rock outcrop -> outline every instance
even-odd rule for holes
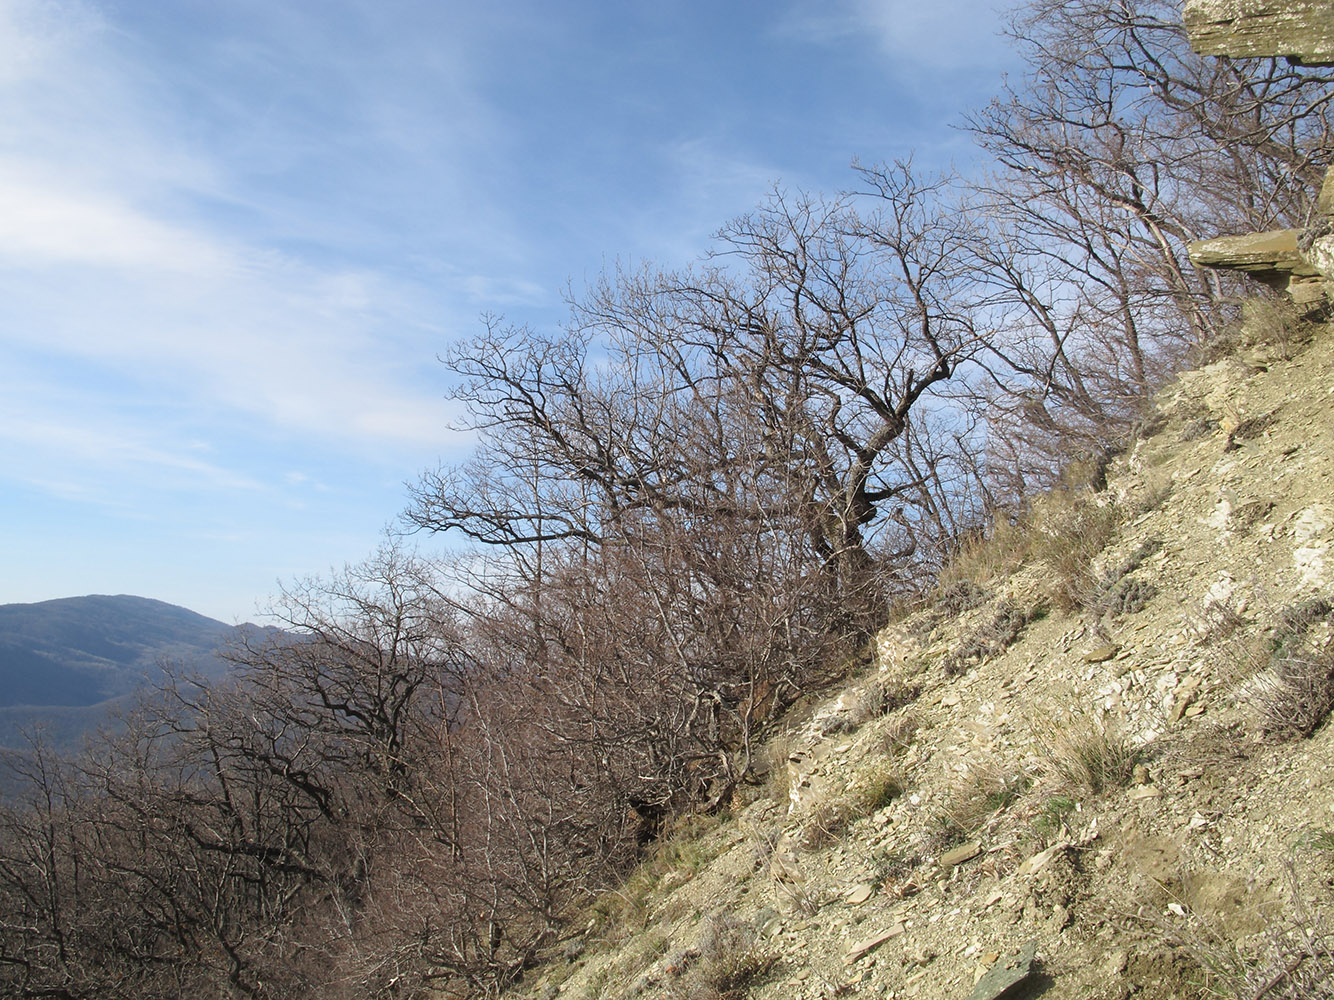
[[[1334,66],[1334,6],[1327,0],[1186,0],[1185,23],[1192,47],[1201,54],[1236,57],[1285,57],[1302,66]],[[1242,271],[1277,290],[1286,290],[1299,306],[1322,305],[1334,290],[1334,166],[1325,175],[1318,203],[1318,217],[1304,230],[1290,229],[1215,238],[1190,244],[1189,257],[1196,266]]]
[[[1185,7],[1185,22],[1192,46],[1197,52],[1207,55],[1239,57],[1286,56],[1296,63],[1311,66],[1334,66],[1334,20],[1328,0],[1187,0]]]

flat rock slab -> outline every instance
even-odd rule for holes
[[[1189,244],[1189,259],[1197,266],[1232,269],[1254,272],[1281,272],[1285,274],[1313,275],[1317,273],[1311,264],[1299,252],[1298,239],[1302,231],[1296,228],[1235,236],[1224,236]]]
[[[1015,955],[998,962],[977,982],[967,1000],[997,1000],[1008,995],[1013,995],[1012,990],[1031,976],[1034,971],[1036,952],[1036,941],[1030,941]]]
[[[846,902],[851,905],[859,905],[868,901],[873,894],[874,890],[870,884],[863,883],[855,887],[848,892],[846,898]]]
[[[1063,841],[1049,847],[1025,860],[1016,870],[1016,874],[1023,876],[1035,875],[1040,871],[1058,854],[1071,847],[1071,842]]]
[[[855,943],[849,949],[844,958],[844,963],[849,965],[854,963],[860,958],[881,944],[904,933],[906,929],[902,923],[897,923],[887,929]]]
[[[1192,49],[1204,55],[1223,55],[1235,57],[1259,57],[1288,56],[1305,65],[1330,65],[1334,60],[1334,17],[1328,0],[1186,0],[1184,19]]]
[[[956,866],[974,858],[981,852],[981,843],[974,841],[954,848],[942,854],[939,860],[942,867]]]

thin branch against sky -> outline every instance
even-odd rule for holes
[[[614,259],[682,264],[706,252],[711,232],[757,203],[773,185],[831,192],[850,185],[850,160],[877,161],[916,152],[918,164],[945,166],[973,155],[951,122],[996,91],[1009,59],[991,4],[894,2],[671,4],[388,2],[115,4],[93,0],[0,0],[0,554],[0,601],[30,601],[90,592],[131,592],[179,603],[227,620],[250,617],[277,582],[361,557],[404,503],[403,481],[469,447],[452,431],[437,354],[450,341],[476,332],[484,311],[549,328],[563,321],[565,286],[580,288]]]

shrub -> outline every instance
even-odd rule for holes
[[[1275,741],[1303,738],[1315,732],[1334,709],[1334,647],[1324,630],[1312,636],[1314,626],[1331,618],[1334,607],[1325,597],[1317,597],[1286,607],[1276,615],[1274,626],[1267,636],[1250,633],[1229,643],[1224,666],[1232,668],[1227,672],[1234,681],[1248,680],[1244,687],[1260,735]],[[1216,604],[1210,608],[1212,619],[1205,622],[1206,638],[1229,634],[1244,623],[1236,612]]]
[[[1144,609],[1158,592],[1157,587],[1150,583],[1135,579],[1122,579],[1099,601],[1099,609],[1116,616],[1124,616],[1134,614]]]
[[[1146,582],[1131,578],[1130,574],[1136,571],[1146,559],[1162,548],[1162,540],[1154,538],[1142,543],[1114,570],[1104,575],[1098,583],[1092,609],[1099,614],[1128,615],[1141,611],[1157,593],[1157,588]]]
[[[991,618],[968,635],[954,652],[944,661],[943,666],[947,676],[956,676],[963,673],[970,664],[982,661],[1001,654],[1014,643],[1027,625],[1041,616],[1041,609],[1024,608],[1013,602],[1005,601],[999,604]]]
[[[1273,648],[1275,652],[1281,652],[1288,646],[1301,641],[1315,624],[1329,617],[1334,610],[1334,605],[1325,597],[1316,597],[1285,608],[1279,614],[1273,638]]]
[[[697,948],[697,959],[674,989],[675,994],[683,1000],[738,1000],[777,963],[777,955],[760,950],[756,928],[727,913],[717,913],[704,922]]]
[[[1315,732],[1334,708],[1334,658],[1328,650],[1316,650],[1308,644],[1300,643],[1291,648],[1284,647],[1275,653],[1270,666],[1270,672],[1258,687],[1255,702],[1261,734],[1278,741],[1308,737]]]
[[[947,615],[956,616],[980,606],[987,600],[987,594],[976,582],[966,579],[961,579],[941,586],[934,606]]]
[[[855,702],[849,711],[849,720],[854,727],[889,714],[914,702],[921,694],[921,686],[900,680],[876,679],[864,687],[858,694]]]

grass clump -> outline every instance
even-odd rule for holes
[[[1285,296],[1270,298],[1252,298],[1243,303],[1239,337],[1243,345],[1266,346],[1275,349],[1281,359],[1291,360],[1313,336],[1318,327],[1308,319],[1301,308]]]
[[[1047,595],[1059,610],[1072,611],[1087,607],[1096,600],[1098,589],[1093,570],[1094,559],[1106,548],[1120,517],[1115,505],[1098,503],[1093,494],[1085,490],[1056,490],[1034,505],[1034,535],[1031,545],[1031,559],[1051,571],[1046,586]]]
[[[942,569],[938,578],[938,594],[942,596],[952,593],[983,593],[988,584],[1017,570],[1027,555],[1023,518],[1011,520],[998,520],[988,529],[971,532],[960,539],[950,559]],[[938,624],[941,619],[937,617],[932,624]]]
[[[1044,759],[1044,768],[1072,793],[1092,796],[1129,783],[1137,758],[1136,751],[1114,730],[1101,721],[1085,714],[1079,714],[1064,723],[1052,720],[1038,724],[1035,735]]]
[[[816,805],[802,828],[798,839],[802,848],[809,851],[819,850],[838,840],[853,823],[889,805],[906,790],[906,779],[901,769],[893,762],[885,762],[862,771],[841,797],[828,799]]]
[[[974,594],[999,577],[1011,575],[1026,565],[1041,567],[1044,599],[1059,610],[1070,611],[1090,606],[1101,593],[1093,571],[1094,560],[1110,542],[1121,513],[1114,504],[1099,501],[1099,495],[1088,485],[1078,485],[1081,466],[1072,466],[1058,487],[1035,500],[1025,512],[1007,520],[998,520],[988,532],[971,535],[962,540],[939,576],[938,592],[942,601],[947,595]]]
[[[671,984],[671,996],[680,1000],[740,1000],[777,964],[778,956],[759,948],[757,928],[727,913],[717,913],[705,920],[693,959],[678,980]]]
[[[724,821],[720,816],[685,814],[672,821],[661,839],[656,842],[642,861],[631,870],[618,887],[601,892],[591,906],[590,936],[617,942],[647,927],[653,894],[668,884],[679,885],[690,880],[722,851],[721,841],[707,839],[707,835]]]
[[[1032,785],[1027,775],[1007,772],[994,764],[976,765],[952,787],[944,803],[936,812],[933,818],[938,838],[942,841],[966,837],[979,829],[996,814],[1014,804]]]
[[[897,716],[885,724],[879,734],[880,744],[885,753],[894,756],[902,755],[912,744],[921,725],[920,719],[914,713],[908,712]]]
[[[1058,794],[1048,797],[1043,803],[1031,823],[1034,833],[1045,842],[1051,840],[1057,836],[1065,825],[1067,819],[1078,807],[1078,802],[1070,796]]]
[[[863,772],[853,786],[853,798],[857,811],[863,816],[872,814],[888,805],[904,793],[906,789],[906,779],[902,771],[895,765],[886,762]]]
[[[1311,339],[1320,326],[1310,319],[1304,309],[1285,296],[1251,298],[1243,302],[1239,320],[1218,336],[1200,347],[1197,357],[1193,359],[1197,366],[1202,366],[1247,349],[1264,348],[1276,358],[1287,360],[1294,358]]]
[[[1334,831],[1323,829],[1315,829],[1310,831],[1301,838],[1299,845],[1314,850],[1325,852],[1334,852]]]

